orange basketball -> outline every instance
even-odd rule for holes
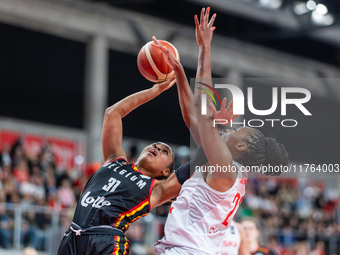
[[[173,69],[166,63],[164,55],[161,49],[160,49],[150,44],[154,41],[150,41],[142,47],[138,55],[137,59],[137,63],[140,73],[148,80],[152,82],[159,83],[167,80],[171,78],[174,74]],[[158,40],[161,44],[171,51],[171,52],[179,61],[180,59],[177,49],[169,42],[162,40]]]

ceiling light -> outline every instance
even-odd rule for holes
[[[308,10],[305,2],[295,2],[293,8],[295,14],[298,15],[302,15],[310,11]]]
[[[328,13],[328,9],[325,5],[321,4],[318,4],[316,7],[316,12],[321,15],[324,15]]]
[[[274,9],[276,9],[280,8],[282,4],[282,0],[259,0],[259,4],[264,7]]]
[[[306,7],[309,8],[307,9],[311,11],[315,10],[316,6],[317,6],[315,2],[312,0],[311,0],[307,2]]]
[[[324,26],[329,26],[333,24],[335,20],[334,16],[332,14],[328,14],[322,15],[324,14],[320,14],[316,11],[313,11],[311,18],[313,23],[317,25]]]

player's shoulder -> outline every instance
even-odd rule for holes
[[[107,159],[103,165],[104,166],[113,162],[118,162],[123,164],[126,165],[128,164],[128,162],[126,158],[122,156],[119,156],[110,158],[108,160]]]

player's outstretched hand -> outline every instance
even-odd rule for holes
[[[153,43],[150,45],[157,47],[163,51],[165,58],[166,61],[169,66],[176,71],[177,70],[181,67],[181,64],[177,59],[171,52],[171,51],[164,46],[157,40],[155,36],[153,36],[152,39],[153,39]]]
[[[238,117],[240,115],[233,115],[233,110],[232,112],[233,104],[233,99],[230,103],[226,109],[226,106],[227,98],[224,98],[222,102],[221,109],[220,111],[217,111],[213,103],[210,103],[209,105],[212,111],[214,119],[221,119],[229,121],[225,124],[221,124],[224,125],[228,125]]]
[[[195,20],[196,28],[195,33],[196,31],[196,36],[197,42],[199,47],[210,45],[212,39],[213,31],[214,31],[216,27],[213,27],[214,22],[216,17],[216,12],[211,18],[209,22],[209,19],[210,7],[208,7],[205,12],[205,8],[202,8],[200,19],[199,23],[197,15],[195,15]]]
[[[153,85],[153,89],[157,89],[159,93],[161,93],[170,88],[175,84],[176,80],[175,76],[171,77],[169,80],[163,81],[165,82],[155,84]]]

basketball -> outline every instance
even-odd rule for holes
[[[164,56],[162,50],[150,44],[154,41],[150,41],[142,47],[138,55],[137,59],[137,63],[140,73],[148,80],[152,82],[158,83],[163,82],[171,78],[174,74],[173,69],[167,64]],[[180,60],[179,54],[176,48],[172,44],[168,42],[163,40],[158,40],[161,44],[171,51],[172,54],[179,60]]]

